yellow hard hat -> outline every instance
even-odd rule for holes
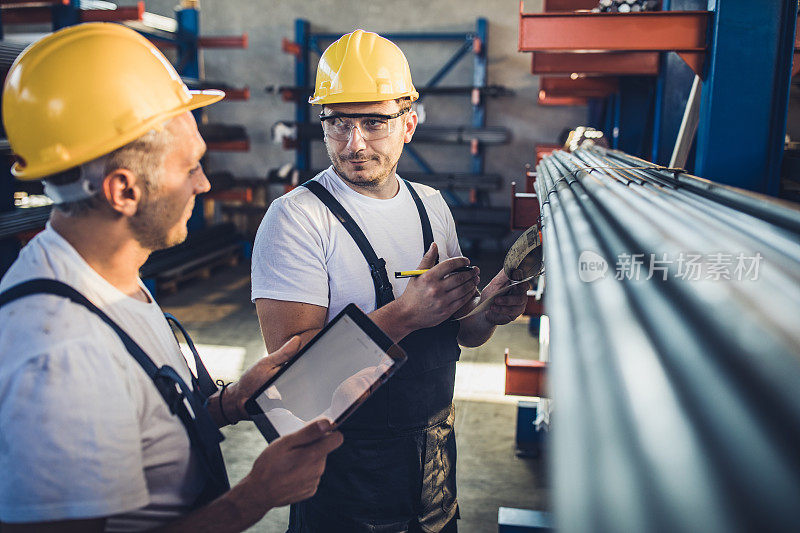
[[[175,70],[157,48],[138,33],[119,24],[107,23],[88,23],[74,26],[53,33],[32,44],[16,59],[6,78],[2,99],[2,118],[11,147],[18,159],[12,168],[12,174],[22,180],[33,180],[60,172],[95,159],[125,145],[153,129],[160,128],[167,120],[184,112],[213,103],[225,96],[220,90],[189,91]]]
[[[358,29],[353,32],[345,35],[328,47],[322,55],[319,62],[316,75],[315,94],[308,99],[311,104],[326,104],[381,101],[405,97],[410,97],[413,102],[420,96],[413,86],[408,62],[398,46],[377,34]]]

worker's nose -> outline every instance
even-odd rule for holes
[[[198,175],[195,180],[195,194],[200,194],[208,192],[211,188],[210,182],[203,169],[201,168]]]
[[[358,126],[355,126],[351,129],[349,138],[346,147],[352,154],[362,149],[366,148],[366,142],[360,129]]]

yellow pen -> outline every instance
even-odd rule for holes
[[[396,271],[395,274],[396,279],[404,278],[417,277],[425,273],[429,269],[420,269],[422,270]],[[452,273],[463,272],[471,271],[474,267],[470,266],[463,267],[459,267],[453,270]]]

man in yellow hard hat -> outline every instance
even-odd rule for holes
[[[459,321],[450,319],[474,308],[478,273],[461,254],[452,215],[439,192],[427,186],[410,183],[398,177],[395,170],[405,143],[411,142],[418,120],[411,103],[418,98],[405,56],[395,44],[374,33],[357,30],[335,41],[322,55],[317,71],[316,90],[309,102],[323,106],[320,116],[331,167],[272,203],[257,233],[252,266],[252,291],[268,350],[274,349],[296,334],[306,342],[351,301],[357,304],[408,353],[408,362],[343,424],[344,445],[330,455],[316,496],[292,507],[290,532],[363,532],[457,531],[453,394],[455,369],[461,346],[478,346],[489,338],[498,324],[508,323],[524,310],[524,288],[498,299],[484,311]],[[480,299],[487,299],[509,283],[502,271],[486,286]],[[417,277],[398,279],[388,273],[418,268],[426,271]]]
[[[21,180],[44,179],[46,193],[56,202],[47,226],[22,251],[0,283],[0,529],[4,531],[134,531],[156,529],[187,531],[242,531],[260,519],[268,509],[307,498],[315,491],[327,454],[342,442],[327,421],[311,424],[267,447],[242,482],[230,489],[219,446],[221,426],[245,418],[244,401],[299,348],[296,338],[249,369],[238,382],[218,390],[195,353],[196,377],[192,375],[168,322],[137,274],[150,252],[182,242],[196,196],[211,188],[199,162],[206,148],[190,111],[223,98],[220,91],[190,92],[160,52],[138,33],[116,24],[93,23],[71,27],[43,38],[23,52],[11,68],[3,92],[3,122],[17,161],[11,172]]]

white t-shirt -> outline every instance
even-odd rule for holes
[[[348,232],[328,208],[306,187],[299,187],[272,202],[257,232],[252,259],[252,299],[266,298],[314,304],[328,308],[327,322],[352,301],[367,314],[375,310],[375,291],[367,262]],[[421,223],[417,208],[405,184],[400,182],[398,194],[389,199],[375,199],[353,191],[330,167],[314,178],[340,202],[362,230],[378,256],[386,261],[386,268],[396,298],[405,290],[409,279],[394,279],[394,271],[416,269],[425,251]],[[434,239],[438,246],[440,261],[461,255],[452,214],[439,192],[423,184],[411,183],[423,202],[431,223]]]
[[[90,311],[62,297],[35,294],[0,307],[0,504],[0,522],[32,522],[109,516],[107,531],[132,531],[152,528],[184,515],[202,487],[202,469],[193,453],[183,424],[171,413],[149,377],[128,352],[112,329]],[[71,285],[104,311],[134,339],[158,366],[169,364],[190,384],[190,371],[166,320],[156,302],[145,303],[124,295],[89,266],[71,245],[49,226],[23,249],[0,284],[0,291],[35,277],[53,278]]]

